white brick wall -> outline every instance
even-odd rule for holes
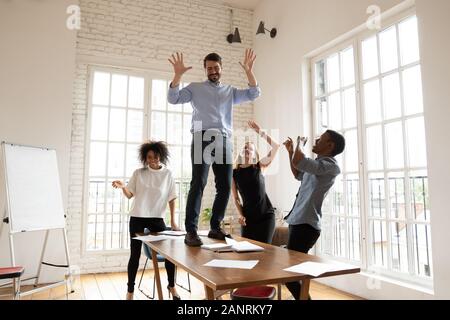
[[[77,37],[77,62],[76,75],[73,87],[73,113],[69,195],[67,227],[72,264],[79,265],[82,272],[110,272],[127,270],[128,252],[122,254],[82,253],[83,225],[87,222],[83,210],[84,163],[86,146],[85,136],[87,127],[89,64],[105,64],[123,67],[137,66],[150,71],[172,71],[166,59],[175,51],[182,51],[185,55],[186,64],[193,66],[192,74],[203,78],[202,61],[204,56],[211,52],[218,52],[223,58],[223,81],[239,87],[246,87],[247,81],[238,63],[242,59],[245,48],[252,47],[253,34],[252,25],[253,16],[251,11],[234,9],[234,25],[238,26],[243,43],[230,45],[225,38],[230,32],[230,11],[227,7],[201,5],[198,1],[180,0],[80,0],[82,24]],[[243,128],[247,120],[254,118],[252,105],[235,107],[234,116],[234,129]],[[211,207],[215,192],[212,171],[203,198],[203,207]],[[230,200],[226,215],[235,215],[234,203]]]

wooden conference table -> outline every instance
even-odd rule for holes
[[[256,285],[281,284],[293,281],[302,281],[300,300],[307,300],[309,295],[310,280],[314,278],[321,278],[355,273],[359,273],[360,269],[356,267],[341,269],[323,274],[318,277],[285,271],[283,269],[308,261],[325,263],[332,261],[315,256],[298,252],[233,235],[233,239],[239,241],[246,240],[265,248],[265,251],[240,253],[234,252],[216,252],[196,247],[187,246],[184,242],[184,236],[174,236],[169,239],[155,242],[144,242],[152,251],[153,264],[158,296],[159,300],[163,300],[159,269],[156,254],[158,253],[199,280],[204,284],[206,299],[215,300],[215,291],[228,290]],[[252,269],[243,269],[208,267],[203,265],[213,259],[242,260],[259,260],[258,264]],[[204,244],[223,242],[202,236],[202,240]]]

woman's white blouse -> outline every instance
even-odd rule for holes
[[[155,170],[147,166],[147,167],[136,170],[133,174],[127,185],[128,190],[134,195],[134,200],[130,212],[130,216],[148,218],[165,218],[165,214],[168,202],[177,198],[175,183],[172,173],[166,166],[162,166],[160,170]]]

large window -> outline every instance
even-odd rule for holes
[[[186,104],[173,105],[167,102],[167,90],[171,81],[156,79],[152,80],[152,94],[150,118],[151,120],[150,130],[152,139],[166,141],[169,147],[169,151],[171,156],[170,162],[170,166],[175,177],[177,192],[178,196],[176,203],[175,219],[178,223],[180,227],[185,227],[181,223],[184,219],[184,214],[191,176],[191,171],[190,148],[192,137],[190,132],[192,115],[192,107],[190,103]],[[166,215],[170,216],[169,210]],[[186,84],[181,85],[183,88]]]
[[[328,128],[344,134],[347,143],[345,152],[337,157],[342,172],[325,201],[323,211],[323,232],[318,248],[319,253],[359,263],[363,268],[424,283],[432,277],[429,204],[425,136],[422,99],[421,70],[416,16],[411,16],[375,34],[359,37],[313,60],[314,104],[315,134],[319,135]]]
[[[128,181],[134,171],[142,166],[138,160],[138,149],[142,141],[150,139],[167,141],[171,155],[169,166],[176,177],[178,198],[176,208],[176,218],[178,225],[183,220],[185,201],[191,172],[189,155],[191,111],[191,105],[170,105],[166,101],[168,81],[144,75],[136,75],[126,72],[118,72],[114,70],[92,69],[90,97],[88,147],[86,196],[87,227],[86,232],[86,250],[118,250],[127,248],[129,244],[128,223],[129,219],[128,214],[132,201],[125,198],[120,190],[112,188],[111,183],[115,180]]]

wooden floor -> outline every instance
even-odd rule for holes
[[[124,300],[126,295],[127,273],[105,273],[103,274],[87,274],[76,277],[73,285],[75,292],[68,295],[69,300]],[[324,285],[317,282],[311,281],[310,293],[313,300],[362,300],[360,298]],[[20,297],[24,300],[47,300],[52,299],[57,300],[66,299],[65,286],[61,286],[33,294]],[[203,284],[191,275],[190,280],[192,289],[190,293],[177,286],[177,290],[183,300],[201,300],[205,297]],[[152,294],[153,276],[153,270],[146,270],[141,287],[147,294]],[[167,283],[167,279],[164,268],[160,268],[164,298],[168,300]],[[137,300],[148,300],[148,298],[138,290],[138,284],[141,273],[141,269],[137,277],[134,298]],[[184,271],[180,271],[177,280],[180,285],[187,286],[187,275]],[[292,297],[286,287],[282,285],[282,300],[291,300]],[[1,288],[0,295],[6,294],[10,294],[11,288]],[[21,286],[22,292],[32,289],[32,286]],[[222,300],[230,300],[229,293],[222,296]],[[11,295],[7,296],[0,296],[0,300],[11,299]]]

